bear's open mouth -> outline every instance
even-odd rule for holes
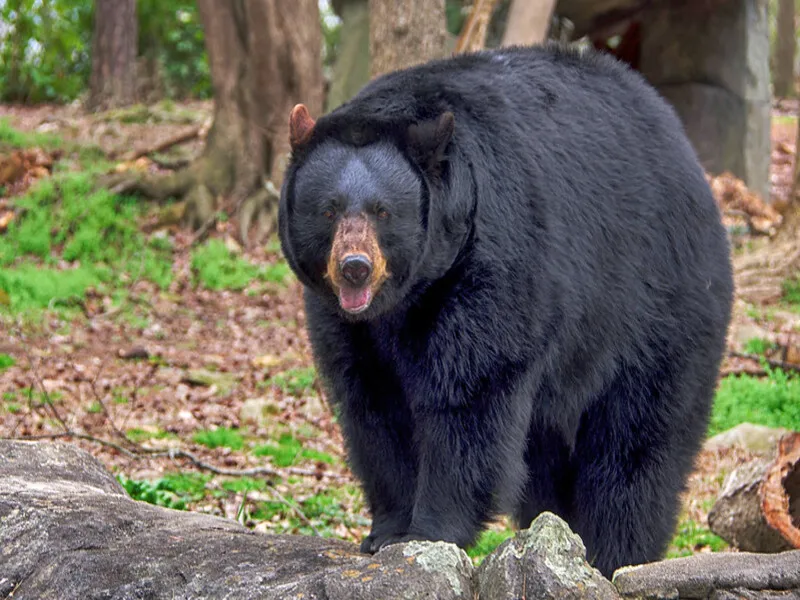
[[[339,292],[339,301],[342,309],[352,314],[357,314],[364,311],[369,307],[372,298],[371,287],[357,288],[340,287]]]

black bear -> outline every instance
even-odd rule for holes
[[[388,544],[415,539],[471,544],[492,514],[511,512],[523,528],[544,509],[562,516],[585,541],[590,559],[607,576],[620,566],[659,559],[674,529],[681,493],[706,429],[733,299],[728,240],[701,166],[673,111],[635,71],[609,57],[554,46],[481,52],[434,62],[379,77],[342,107],[315,121],[301,104],[290,115],[291,158],[282,190],[278,224],[283,252],[304,287],[308,329],[317,367],[340,417],[351,468],[361,481],[374,522],[361,550],[373,553]]]

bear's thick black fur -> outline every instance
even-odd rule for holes
[[[620,566],[659,559],[674,530],[682,490],[704,436],[729,322],[733,288],[727,239],[705,176],[674,112],[640,76],[609,57],[552,47],[481,52],[431,63],[377,78],[346,104],[315,122],[297,120],[292,158],[285,177],[279,216],[282,251],[305,287],[307,324],[318,368],[340,417],[352,469],[361,481],[373,516],[372,531],[361,546],[368,553],[400,540],[425,539],[470,544],[493,513],[512,512],[523,527],[544,509],[560,514],[584,540],[590,560],[607,576]],[[337,279],[343,267],[331,247],[349,234],[341,223],[363,223],[362,236],[376,235],[379,248],[362,259],[386,260],[386,276],[368,290]],[[350,281],[364,274],[351,269]]]

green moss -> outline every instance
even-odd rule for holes
[[[485,557],[491,553],[502,543],[514,535],[514,531],[506,529],[501,531],[495,530],[489,530],[483,531],[477,541],[467,549],[467,555],[476,562],[482,561]]]

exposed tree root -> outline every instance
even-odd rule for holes
[[[753,303],[768,303],[778,301],[783,294],[784,280],[800,275],[800,211],[795,210],[785,219],[784,224],[775,237],[754,251],[734,258],[735,278],[738,296],[746,301]]]
[[[171,174],[154,176],[150,174],[129,172],[112,174],[101,180],[98,184],[114,193],[134,193],[159,202],[172,198],[180,200],[182,207],[182,222],[195,232],[193,242],[203,239],[216,222],[221,212],[227,213],[236,226],[239,241],[245,246],[263,241],[274,231],[277,224],[277,208],[279,193],[269,180],[262,186],[238,184],[233,186],[231,171],[223,168],[219,163],[215,164],[205,155],[184,169]],[[175,210],[164,215],[171,222],[162,225],[173,224],[175,217]]]

